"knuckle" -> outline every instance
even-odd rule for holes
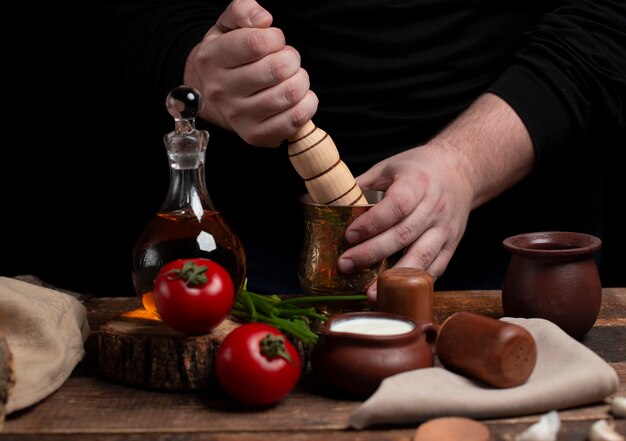
[[[448,204],[447,203],[447,199],[443,197],[440,197],[436,202],[433,208],[433,212],[436,213],[442,213],[447,210],[446,209]]]
[[[300,127],[304,125],[312,116],[309,112],[304,109],[298,108],[293,108],[291,112],[291,121],[292,125],[296,127]]]
[[[423,269],[428,268],[433,261],[434,260],[432,255],[429,251],[425,250],[415,250],[414,253],[413,258],[419,268]]]
[[[232,0],[226,9],[236,18],[239,19],[238,21],[244,20],[252,14],[259,6],[255,1],[251,0]]]
[[[205,80],[203,91],[204,100],[211,102],[223,102],[227,96],[227,92],[222,82],[220,81],[206,82]]]
[[[270,79],[275,82],[279,82],[283,81],[287,79],[291,76],[293,69],[290,64],[289,60],[284,57],[279,56],[272,60],[269,64],[269,73]]]
[[[260,58],[264,56],[268,53],[269,43],[264,32],[249,32],[246,36],[243,43],[246,50],[253,56],[257,58]]]
[[[288,104],[295,104],[303,98],[304,94],[301,87],[297,84],[293,82],[290,82],[285,84],[283,92],[284,97]]]
[[[305,98],[309,97],[309,101],[311,116],[316,113],[318,107],[319,101],[318,97],[313,92],[309,92]]]
[[[404,188],[400,188],[395,191],[390,197],[391,207],[395,216],[398,218],[403,219],[407,217],[411,213],[412,209],[412,203],[411,203],[413,196],[409,190]]]
[[[395,226],[392,231],[394,235],[395,240],[399,245],[403,247],[414,241],[415,237],[414,236],[414,228],[410,225],[402,223]]]
[[[203,44],[201,48],[200,46],[199,49],[200,50],[192,51],[193,62],[198,65],[203,66],[211,65],[213,60],[212,53],[209,49],[207,44]]]
[[[364,255],[365,261],[366,266],[371,266],[376,264],[380,260],[372,248],[368,248],[364,251],[366,251]]]
[[[244,114],[243,109],[238,106],[227,106],[223,111],[224,116],[228,121],[232,123],[237,121],[241,119],[243,112]]]
[[[228,7],[233,15],[237,17],[245,17],[248,12],[251,5],[250,0],[232,0]]]

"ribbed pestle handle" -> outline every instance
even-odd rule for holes
[[[310,120],[295,134],[288,139],[288,154],[291,162],[298,174],[304,179],[308,192],[315,203],[330,205],[368,205],[367,201],[349,169],[341,159],[335,143],[327,133],[319,128]]]

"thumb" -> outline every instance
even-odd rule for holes
[[[380,167],[374,166],[359,176],[356,177],[356,181],[359,186],[363,189],[369,189],[386,191],[393,181],[392,179],[388,179],[387,176],[381,175],[382,171]]]
[[[239,28],[268,28],[271,24],[273,19],[270,13],[262,7],[254,0],[233,0],[228,6],[218,19],[215,25],[211,29],[208,34],[223,34]]]

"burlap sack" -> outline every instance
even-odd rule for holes
[[[9,395],[5,408],[7,414],[34,404],[47,396],[61,386],[84,355],[83,344],[89,333],[86,308],[75,298],[67,294],[7,277],[0,277],[0,327],[4,334],[13,357],[13,368],[15,383]]]

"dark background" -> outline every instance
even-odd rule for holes
[[[107,31],[95,5],[76,7],[54,5],[33,10],[17,7],[4,18],[23,23],[23,35],[4,35],[3,51],[6,80],[5,88],[1,183],[2,206],[0,275],[33,274],[59,287],[103,296],[133,295],[130,273],[132,248],[144,227],[159,209],[168,187],[168,168],[162,137],[172,127],[164,106],[161,116],[153,119],[137,110],[124,88],[120,77],[110,69],[106,55]],[[601,275],[604,286],[626,286],[626,272],[622,253],[626,246],[624,203],[626,199],[626,130],[608,136],[613,139],[606,155],[603,175],[605,183],[605,219],[601,260]]]

